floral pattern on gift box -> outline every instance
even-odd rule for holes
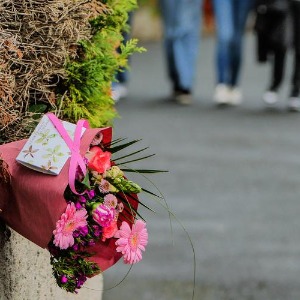
[[[48,161],[48,164],[46,166],[42,165],[41,166],[42,169],[46,171],[52,170],[56,170],[58,168],[54,166],[52,166],[52,162],[50,161]]]
[[[34,142],[38,144],[40,143],[44,146],[48,144],[50,139],[52,139],[56,137],[58,135],[54,133],[50,134],[50,130],[49,129],[44,132],[40,132],[37,134],[41,137],[39,138]]]
[[[38,151],[40,150],[38,149],[33,149],[32,145],[27,149],[29,150],[24,150],[21,152],[25,153],[24,158],[25,158],[29,155],[33,158],[34,158],[34,154]]]
[[[56,145],[53,149],[51,148],[46,149],[47,152],[49,152],[41,157],[45,158],[49,158],[53,160],[53,162],[58,162],[60,157],[64,156],[64,154],[65,153],[61,152],[60,153],[61,147],[60,145]]]

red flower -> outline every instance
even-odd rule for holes
[[[113,237],[118,230],[117,223],[117,221],[113,221],[108,227],[103,227],[102,237],[102,241],[106,241],[105,240]]]
[[[103,173],[111,167],[111,153],[106,151],[107,152],[103,152],[103,150],[99,147],[92,147],[90,150],[90,151],[92,155],[90,159],[89,160],[88,167],[90,170],[97,171],[97,172],[102,174]]]

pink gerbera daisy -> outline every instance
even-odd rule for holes
[[[86,220],[87,216],[87,212],[84,208],[77,211],[74,203],[70,203],[72,204],[68,204],[65,213],[62,214],[61,219],[56,222],[56,228],[53,232],[54,236],[54,244],[61,249],[66,249],[74,244],[74,240],[73,233],[78,228],[87,226],[87,222]]]
[[[142,258],[142,252],[140,251],[145,251],[145,247],[148,242],[148,233],[146,227],[146,223],[138,219],[135,224],[132,225],[132,230],[127,222],[123,222],[120,228],[115,235],[118,239],[116,242],[117,247],[116,250],[118,252],[122,252],[124,261],[126,264],[133,264],[139,262]]]

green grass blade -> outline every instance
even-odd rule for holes
[[[150,191],[143,188],[142,187],[142,191],[149,194],[159,198],[162,199],[164,198]]]
[[[111,153],[115,153],[134,144],[142,140],[134,140],[132,141],[131,141],[127,143],[119,145],[120,146],[111,147],[108,149]]]
[[[119,166],[125,164],[134,162],[146,159],[154,156],[156,154],[152,154],[150,155],[149,155],[135,159],[123,162],[118,163]]]
[[[121,157],[119,157],[115,159],[113,159],[114,161],[115,162],[124,158],[126,158],[132,156],[148,149],[149,149],[149,147],[145,147],[147,148],[144,148],[140,150],[133,152],[127,155],[125,155]]]
[[[137,173],[144,174],[161,173],[170,172],[165,170],[144,169],[135,169],[121,168],[122,171],[125,172]]]

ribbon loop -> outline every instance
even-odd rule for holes
[[[78,165],[84,177],[86,174],[86,165],[83,158],[80,153],[80,147],[81,133],[83,128],[89,128],[89,123],[85,120],[80,120],[77,122],[73,141],[59,119],[52,113],[47,113],[48,117],[55,127],[63,139],[66,143],[71,152],[70,162],[69,167],[69,185],[72,192],[77,195],[83,195],[86,191],[82,193],[78,193],[76,190],[75,183],[77,169]]]

